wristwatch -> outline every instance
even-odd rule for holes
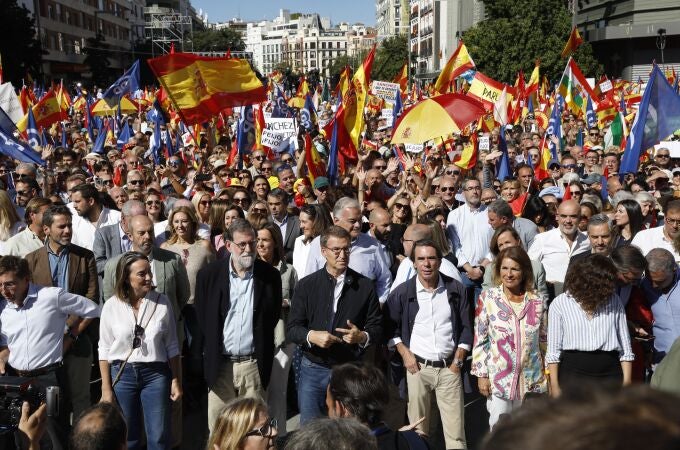
[[[460,369],[463,367],[464,363],[464,361],[460,359],[456,358],[454,358],[453,362],[453,366],[454,365]]]

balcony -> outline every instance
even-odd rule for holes
[[[410,14],[410,18],[413,19],[418,17],[419,13],[419,8],[417,7],[413,9],[412,9]]]
[[[426,27],[420,30],[420,36],[421,38],[429,35],[433,33],[433,28],[431,27]]]

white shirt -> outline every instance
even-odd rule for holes
[[[4,245],[3,254],[8,255],[18,256],[23,258],[28,254],[42,247],[44,243],[30,228],[26,228],[6,241]]]
[[[280,230],[282,236],[285,241],[287,228],[287,223],[289,216],[287,215],[284,217],[282,221],[278,221],[272,214],[271,219],[272,217],[272,222],[278,226]]]
[[[163,243],[170,237],[169,231],[166,236],[166,232],[168,227],[168,219],[154,224],[155,245],[159,247]],[[199,223],[197,234],[201,239],[210,240],[211,232],[210,226],[204,223]]]
[[[99,217],[96,223],[92,223],[86,218],[82,217],[76,213],[74,214],[72,219],[73,231],[72,243],[74,244],[92,251],[93,247],[95,231],[101,227],[119,223],[121,218],[120,212],[103,207]]]
[[[135,323],[140,324],[145,329],[141,339],[141,346],[133,350],[128,361],[133,362],[164,362],[179,354],[175,320],[170,302],[166,296],[152,291],[141,301],[136,322],[132,307],[126,302],[114,296],[104,303],[100,321],[99,359],[108,361],[125,360],[133,345]]]
[[[493,230],[488,222],[488,214],[486,210],[486,205],[481,205],[478,209],[473,209],[466,203],[449,213],[447,220],[447,232],[451,241],[458,263],[458,267],[461,267],[468,263],[473,266],[478,265],[485,257],[488,252]]]
[[[410,351],[424,359],[431,360],[445,360],[454,354],[456,347],[451,320],[451,307],[448,300],[447,292],[441,276],[437,288],[431,292],[424,287],[418,278],[416,278],[416,289],[418,308],[415,318],[410,339]],[[388,345],[393,346],[403,341],[399,338],[393,338]],[[458,346],[469,351],[469,346],[465,345]]]
[[[410,258],[404,258],[399,266],[393,283],[390,288],[390,293],[399,285],[414,277],[417,273]],[[439,271],[443,274],[456,280],[462,283],[462,278],[459,271],[451,262],[446,259],[442,259]]]
[[[130,251],[132,247],[132,243],[128,235],[123,230],[121,225],[119,223],[119,233],[121,249],[123,253]]]
[[[636,234],[631,243],[633,245],[639,248],[645,256],[654,248],[662,248],[671,252],[674,256],[677,263],[680,263],[680,255],[674,248],[672,240],[667,239],[664,233],[664,225],[658,227],[640,231]]]
[[[390,284],[392,280],[391,275],[386,257],[378,241],[366,234],[361,233],[351,244],[349,267],[355,271],[368,278],[375,281],[376,285],[376,290],[380,303],[384,303],[388,297]],[[305,273],[309,275],[319,270],[325,266],[326,261],[321,252],[320,241],[320,237],[316,237],[311,243]]]
[[[30,283],[23,306],[19,307],[3,298],[0,301],[0,346],[8,346],[10,352],[9,363],[13,368],[23,371],[39,369],[62,361],[63,339],[67,318],[70,314],[86,318],[94,318],[100,316],[100,306],[89,299],[66,291],[57,287],[44,287]]]
[[[570,246],[558,227],[551,230],[537,235],[528,252],[530,259],[539,261],[543,264],[546,274],[546,281],[551,283],[560,282],[564,282],[570,258],[574,255],[590,250],[591,246],[586,234],[582,232],[578,231],[575,239]]]
[[[294,243],[293,258],[293,266],[298,276],[298,280],[303,278],[309,274],[306,271],[307,262],[311,245],[311,241],[305,243],[304,241],[305,237],[304,234],[297,237]]]

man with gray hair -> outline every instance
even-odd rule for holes
[[[654,319],[652,331],[655,337],[653,363],[658,363],[663,359],[675,340],[680,336],[680,323],[677,319],[680,309],[680,290],[678,286],[680,282],[680,271],[673,255],[670,251],[660,248],[656,248],[649,251],[646,256],[648,269],[642,283],[642,287],[653,315]]]
[[[569,267],[571,267],[575,262],[597,253],[607,255],[611,252],[612,224],[608,216],[605,214],[600,213],[592,216],[589,220],[587,228],[587,234],[590,244],[590,249],[572,256],[569,262]]]
[[[377,294],[381,303],[386,301],[392,280],[388,259],[379,242],[368,234],[361,233],[362,219],[360,204],[357,200],[349,197],[344,197],[336,201],[333,212],[333,218],[334,224],[340,226],[350,233],[351,239],[351,244],[349,268],[374,281]],[[321,253],[320,236],[314,239],[310,245],[309,255],[306,268],[306,273],[311,274],[324,267],[326,260]]]
[[[491,227],[495,230],[504,225],[512,226],[520,236],[524,249],[528,250],[538,232],[537,225],[530,220],[519,217],[515,217],[511,207],[504,199],[497,199],[487,206],[488,222]]]

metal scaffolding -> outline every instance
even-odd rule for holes
[[[174,44],[177,51],[193,51],[193,30],[191,17],[168,9],[153,7],[151,8],[145,8],[145,13],[146,21],[145,25],[146,37],[151,40],[152,46],[152,56],[161,55],[169,53],[172,45]],[[185,48],[186,43],[189,48]]]

